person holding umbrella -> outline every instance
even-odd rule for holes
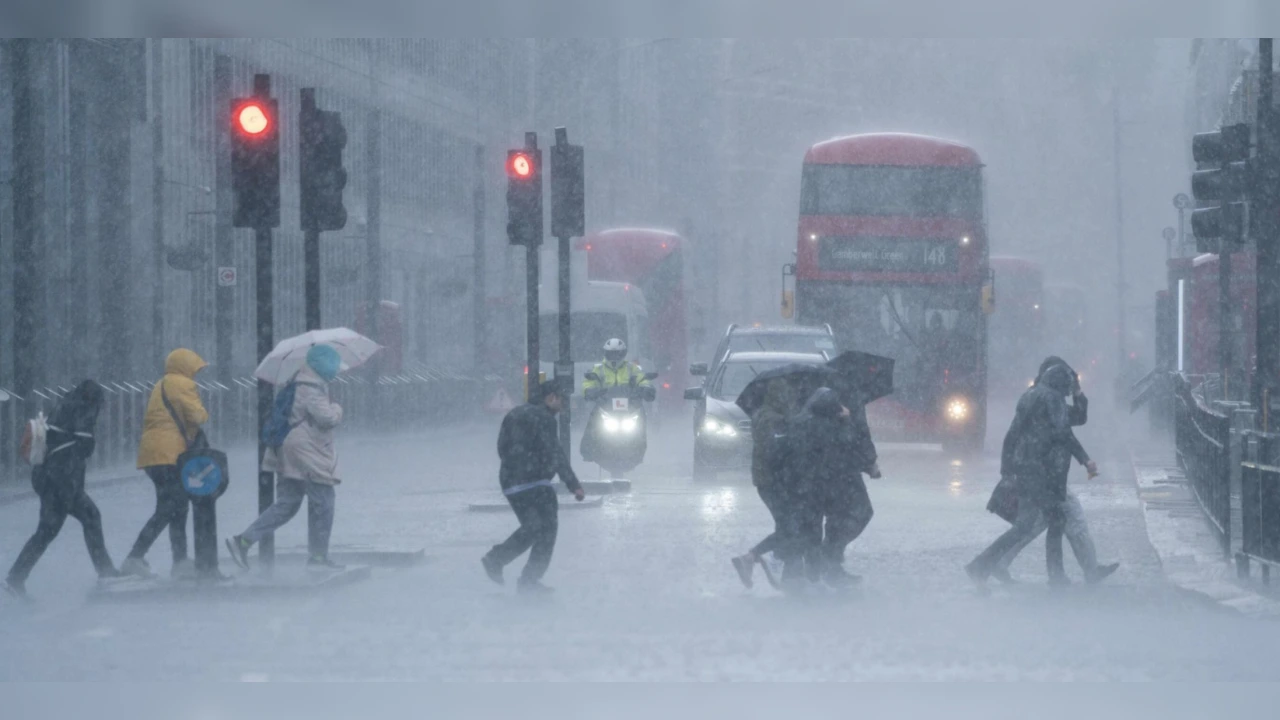
[[[342,569],[329,558],[329,543],[335,512],[336,486],[339,482],[334,432],[343,419],[343,408],[330,398],[329,385],[343,368],[344,363],[337,350],[327,344],[316,344],[305,352],[305,363],[277,395],[277,412],[287,419],[282,441],[275,447],[268,447],[263,460],[263,469],[277,474],[277,494],[275,502],[243,532],[227,540],[226,544],[234,561],[243,569],[249,569],[248,551],[255,544],[293,518],[306,497],[308,504],[308,567],[327,569]],[[282,407],[291,396],[292,402],[289,408]]]

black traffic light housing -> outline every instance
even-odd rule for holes
[[[1192,145],[1193,158],[1197,165],[1217,166],[1193,172],[1191,185],[1197,204],[1218,203],[1217,207],[1203,207],[1192,212],[1191,221],[1198,252],[1211,252],[1230,251],[1243,245],[1247,227],[1248,210],[1244,202],[1251,186],[1253,169],[1249,161],[1251,145],[1251,127],[1244,123],[1220,127],[1218,131],[1199,133],[1193,136]]]
[[[582,237],[585,233],[584,151],[582,146],[568,144],[566,128],[556,128],[556,142],[551,149],[551,235],[557,238]]]
[[[338,112],[318,110],[313,89],[303,89],[300,117],[299,150],[300,168],[300,213],[301,225],[304,230],[325,231],[343,229],[347,221],[347,212],[344,205],[343,191],[349,177],[343,163],[343,151],[349,139]]]
[[[542,152],[534,146],[536,141],[524,149],[508,150],[506,170],[508,176],[507,199],[508,219],[507,232],[510,245],[541,246],[543,239],[542,164]]]
[[[279,116],[277,100],[269,97],[269,76],[258,74],[255,78],[255,95],[231,100],[230,117],[232,187],[234,199],[233,227],[262,229],[279,227],[280,221],[280,183]]]

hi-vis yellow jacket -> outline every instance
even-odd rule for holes
[[[585,380],[583,384],[583,391],[594,389],[598,387],[607,388],[629,384],[634,376],[636,380],[636,385],[640,387],[651,387],[650,381],[644,377],[644,373],[640,365],[629,361],[624,361],[616,366],[606,361],[593,366],[593,372],[600,378],[599,382],[589,379]]]

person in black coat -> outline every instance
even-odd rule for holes
[[[485,573],[496,583],[503,584],[503,568],[527,550],[532,550],[516,587],[522,592],[547,592],[551,590],[540,582],[550,563],[558,531],[558,502],[552,480],[557,474],[578,501],[584,500],[584,492],[560,445],[556,415],[562,409],[563,397],[561,387],[553,381],[542,383],[532,390],[529,402],[510,411],[502,422],[497,447],[500,460],[500,485],[521,526],[504,542],[494,546],[481,560]]]
[[[842,404],[838,394],[830,388],[819,388],[810,397],[789,427],[790,457],[789,482],[800,499],[792,532],[793,541],[798,546],[794,555],[804,557],[805,570],[810,580],[824,579],[833,586],[848,586],[860,578],[843,570],[844,549],[866,528],[874,512],[862,476],[863,472],[879,477],[874,445],[861,408],[856,414]],[[793,581],[797,577],[794,569],[783,577]]]
[[[85,380],[64,397],[49,418],[44,463],[33,468],[32,485],[40,500],[39,524],[35,532],[22,549],[7,576],[6,587],[13,594],[25,597],[25,583],[33,567],[60,531],[67,517],[74,517],[81,523],[88,553],[100,578],[119,577],[119,573],[110,557],[105,544],[100,512],[85,490],[86,462],[95,449],[94,432],[99,412],[103,402],[103,389],[95,381]]]
[[[1065,399],[1072,389],[1073,375],[1067,366],[1058,363],[1047,369],[1036,384],[1020,397],[1002,459],[1003,471],[1013,473],[1018,497],[1018,512],[1012,526],[967,566],[965,571],[977,582],[985,582],[1007,552],[1037,535],[1053,513],[1059,512],[1066,499],[1066,478],[1056,471],[1061,458],[1075,455],[1083,463],[1089,461],[1071,430],[1069,409]]]

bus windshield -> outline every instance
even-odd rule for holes
[[[962,382],[978,368],[982,339],[982,318],[976,288],[950,285],[854,285],[832,283],[815,287],[809,302],[815,315],[831,323],[841,346],[895,359],[894,396],[905,404],[923,407],[937,399],[945,381]]]
[[[813,164],[804,166],[802,182],[801,215],[847,215],[929,217],[948,217],[980,220],[982,215],[982,189],[980,167],[934,167]]]
[[[627,321],[624,314],[615,312],[586,311],[571,313],[571,332],[570,336],[571,356],[574,361],[581,362],[603,359],[603,345],[611,338],[627,339]],[[540,320],[540,333],[539,354],[541,361],[552,362],[558,359],[559,337],[558,314],[542,314]]]

